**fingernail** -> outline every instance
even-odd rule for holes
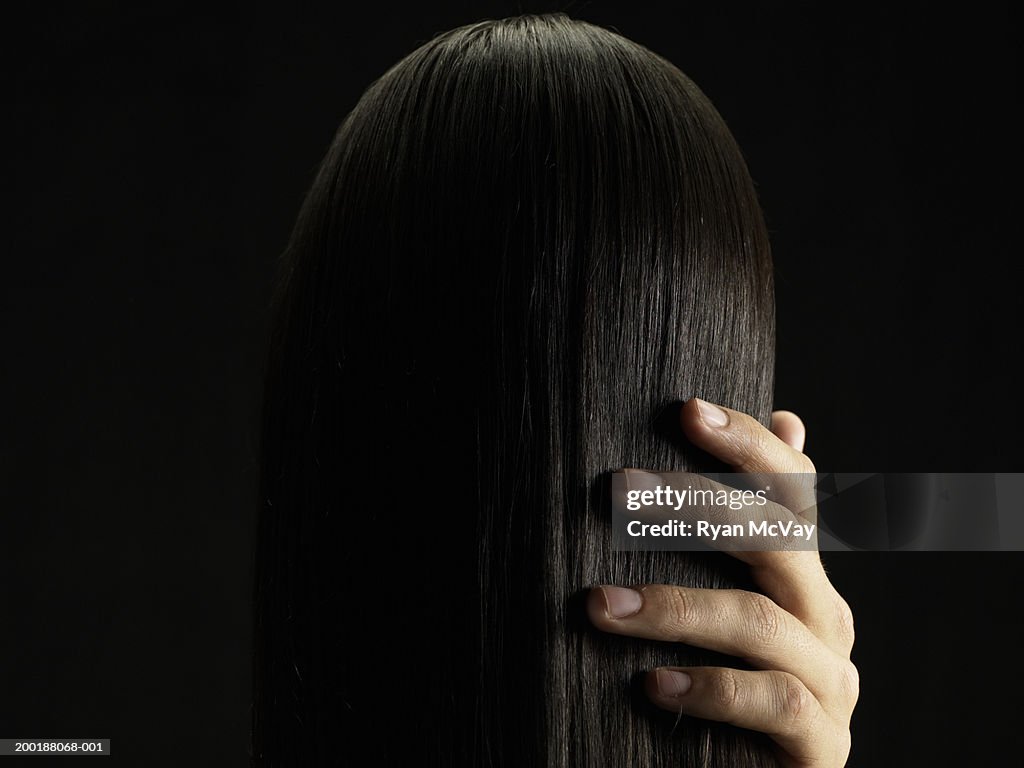
[[[606,607],[606,612],[609,618],[618,619],[633,615],[641,609],[643,602],[641,594],[631,589],[612,586],[603,586],[601,589],[605,599]]]
[[[717,427],[723,427],[727,425],[729,421],[728,414],[720,408],[712,404],[696,398],[695,397],[698,410],[702,419],[708,426]]]
[[[658,690],[661,695],[669,697],[674,697],[683,695],[689,690],[692,684],[692,679],[690,675],[683,672],[671,670],[661,669],[656,672]]]

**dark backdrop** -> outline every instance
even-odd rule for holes
[[[434,33],[482,18],[558,8],[615,29],[671,59],[704,89],[733,128],[759,187],[776,252],[779,325],[777,405],[799,411],[809,426],[808,450],[822,471],[1020,471],[1019,136],[1015,21],[1003,7],[940,11],[937,4],[914,3],[872,11],[859,4],[771,3],[756,9],[683,1],[664,11],[631,3],[433,3],[408,11],[383,2],[358,11],[339,2],[317,12],[227,4],[199,9],[96,2],[43,9],[5,25],[5,128],[4,367],[0,383],[0,502],[0,737],[109,737],[119,765],[244,765],[248,724],[249,598],[257,460],[259,379],[271,274],[311,176],[340,121],[372,79]],[[826,562],[857,613],[863,692],[854,721],[853,766],[1020,765],[1022,734],[1002,693],[1021,688],[1020,554],[832,554]]]

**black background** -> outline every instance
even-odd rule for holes
[[[385,2],[357,10],[342,3],[311,10],[233,5],[194,8],[109,2],[47,7],[5,25],[5,87],[4,367],[0,383],[0,738],[111,737],[115,763],[141,766],[244,765],[247,751],[251,546],[256,500],[259,380],[272,270],[317,164],[341,120],[373,78],[433,34],[464,23],[526,11],[560,10],[615,29],[670,59],[700,85],[725,117],[745,152],[768,218],[776,260],[779,335],[777,406],[797,410],[810,428],[807,449],[821,471],[1020,471],[1020,182],[1016,20],[1004,6],[941,10],[937,4],[911,3],[870,10],[862,4],[770,3],[753,6],[686,1],[662,8],[634,3],[431,3],[407,10]],[[856,610],[862,695],[854,720],[852,766],[1019,765],[1024,744],[1015,716],[1023,648],[1017,554],[845,554],[825,557],[835,581]]]

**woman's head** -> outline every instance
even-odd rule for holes
[[[666,60],[612,32],[557,14],[481,22],[438,35],[374,81],[340,127],[303,207],[281,266],[267,373],[258,562],[254,752],[258,765],[329,765],[340,752],[365,751],[379,765],[677,765],[688,757],[711,765],[770,764],[762,742],[722,725],[674,720],[645,705],[630,680],[653,665],[714,658],[706,652],[596,635],[585,628],[577,595],[592,584],[654,581],[709,586],[740,584],[724,558],[611,551],[606,473],[625,466],[704,470],[716,467],[654,426],[665,405],[697,395],[768,419],[772,392],[774,317],[770,257],[762,216],[743,159],[724,123],[700,91]]]

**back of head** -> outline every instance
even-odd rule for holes
[[[341,126],[305,203],[282,263],[267,371],[258,560],[253,765],[304,766],[344,764],[403,765],[584,766],[774,765],[766,740],[726,725],[674,717],[648,705],[634,683],[638,674],[656,665],[721,662],[708,651],[598,634],[588,628],[577,596],[593,584],[657,583],[749,587],[728,558],[667,552],[621,553],[611,550],[607,473],[626,466],[704,471],[722,468],[652,425],[664,406],[696,395],[768,419],[771,405],[774,332],[770,257],[762,217],[742,156],[718,114],[694,85],[666,60],[610,31],[557,14],[481,22],[441,34],[408,56],[373,83]]]

